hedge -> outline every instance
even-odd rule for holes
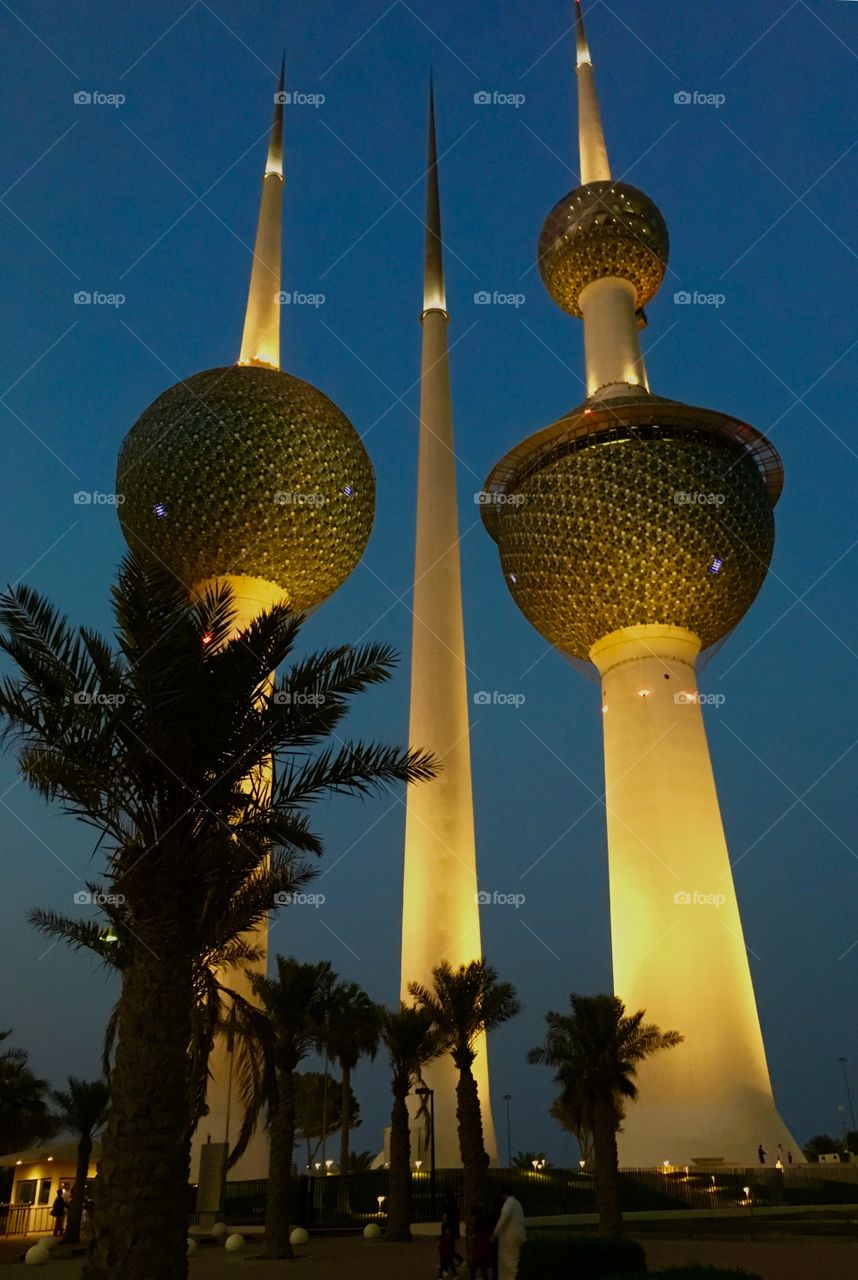
[[[549,1237],[539,1237],[526,1241],[522,1248],[518,1272],[518,1280],[570,1280],[607,1280],[621,1272],[637,1277],[646,1272],[645,1252],[642,1245],[633,1240],[556,1234]]]
[[[648,1280],[716,1280],[762,1280],[757,1274],[737,1269],[725,1269],[713,1266],[691,1265],[692,1266],[673,1267],[661,1271],[648,1273]],[[609,1280],[639,1280],[640,1272],[609,1276]]]

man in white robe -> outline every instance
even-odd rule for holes
[[[515,1280],[518,1270],[520,1249],[526,1238],[524,1211],[520,1203],[509,1190],[505,1189],[505,1197],[499,1218],[492,1235],[498,1242],[499,1274],[496,1280]]]

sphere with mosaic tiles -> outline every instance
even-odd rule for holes
[[[116,486],[119,519],[129,546],[153,553],[191,587],[218,576],[245,575],[275,584],[301,612],[320,604],[342,584],[360,560],[373,526],[375,498],[375,472],[358,434],[341,410],[319,390],[289,373],[265,367],[235,365],[201,372],[168,389],[143,413],[125,438],[119,455]]]
[[[678,626],[696,633],[706,649],[737,625],[763,584],[774,546],[773,504],[780,492],[781,470],[776,452],[761,434],[728,416],[646,396],[600,408],[590,403],[520,445],[500,462],[486,481],[482,517],[497,544],[507,585],[521,611],[548,642],[575,658],[586,660],[595,641],[621,628],[652,624]]]
[[[615,277],[630,281],[637,292],[636,308],[643,308],[661,286],[669,255],[669,233],[659,209],[645,193],[628,184],[611,181],[597,181],[578,187],[558,202],[545,221],[538,244],[538,262],[543,283],[555,302],[568,313],[581,318],[580,295],[585,287],[602,278]]]

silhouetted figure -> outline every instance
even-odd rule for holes
[[[469,1238],[469,1256],[468,1256],[470,1280],[477,1280],[478,1275],[484,1280],[492,1280],[495,1250],[492,1235],[492,1224],[486,1214],[480,1210],[475,1210],[471,1216]]]
[[[518,1270],[520,1249],[526,1238],[525,1223],[523,1208],[510,1189],[505,1188],[505,1197],[500,1214],[492,1235],[498,1240],[498,1280],[515,1280]]]
[[[758,1148],[758,1157],[760,1165],[765,1165],[766,1161],[766,1152],[761,1143]]]
[[[62,1189],[58,1189],[56,1196],[49,1214],[54,1218],[53,1237],[61,1237],[64,1235],[67,1206],[66,1201],[63,1195]]]

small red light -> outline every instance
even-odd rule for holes
[[[212,643],[213,638],[213,634],[210,632],[205,632],[201,638],[201,642],[203,646],[207,646]]]

